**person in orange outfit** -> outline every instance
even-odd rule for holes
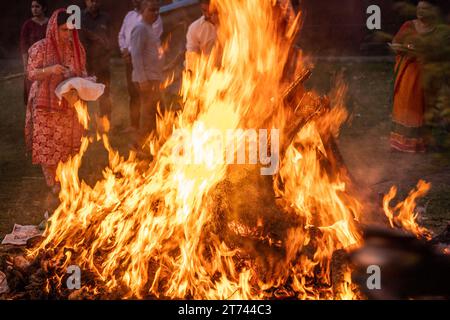
[[[424,137],[424,132],[426,101],[423,78],[422,66],[418,57],[416,49],[416,43],[420,42],[422,37],[430,37],[436,29],[435,8],[431,0],[419,1],[417,8],[417,19],[405,22],[395,37],[393,43],[393,47],[397,54],[396,60],[395,71],[394,101],[392,117],[393,124],[390,136],[390,145],[393,150],[402,152],[417,153],[426,151],[426,147]]]

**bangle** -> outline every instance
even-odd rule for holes
[[[45,72],[45,68],[42,68],[42,74],[46,73]]]

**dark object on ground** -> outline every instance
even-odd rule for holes
[[[434,238],[433,239],[431,242],[434,244],[444,244],[450,246],[450,222],[448,222],[446,229],[440,234]]]
[[[351,253],[350,258],[354,266],[353,280],[358,284],[362,292],[370,299],[407,299],[411,298],[420,299],[429,298],[446,299],[450,298],[450,255],[445,254],[430,242],[418,239],[411,235],[401,232],[388,229],[369,228],[364,231],[365,245],[361,248]],[[369,266],[375,266],[380,268],[381,289],[369,289],[369,285],[372,281],[374,272],[368,271]]]

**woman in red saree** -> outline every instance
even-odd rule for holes
[[[55,93],[56,87],[66,79],[77,76],[86,76],[86,61],[84,49],[80,43],[76,29],[70,30],[67,24],[69,16],[64,9],[59,9],[51,16],[45,38],[32,46],[29,51],[28,70],[28,77],[33,83],[31,88],[27,107],[25,131],[27,146],[31,152],[33,164],[41,164],[47,184],[55,194],[59,191],[59,185],[56,181],[56,169],[58,164],[67,160],[79,150],[84,129],[78,120],[77,114],[73,106],[66,100],[59,101]]]
[[[403,152],[408,152],[413,153],[426,151],[424,138],[425,110],[426,105],[421,66],[416,49],[421,37],[427,37],[436,29],[432,18],[433,14],[433,6],[431,1],[419,1],[417,9],[417,19],[405,22],[393,40],[394,44],[393,47],[397,52],[395,72],[394,103],[392,117],[393,125],[390,137],[390,144],[392,149]]]

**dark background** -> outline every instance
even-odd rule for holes
[[[300,40],[302,46],[320,55],[340,55],[371,54],[363,44],[368,42],[370,32],[366,29],[366,21],[367,17],[366,10],[369,5],[376,4],[382,8],[382,30],[393,34],[407,17],[401,17],[393,9],[394,0],[299,0],[305,14],[305,20]],[[30,0],[18,0],[16,1],[0,1],[0,58],[13,58],[18,57],[18,44],[21,25],[30,17]],[[109,12],[113,19],[115,32],[118,32],[124,16],[130,8],[131,0],[103,0],[104,9]],[[83,7],[84,0],[49,0],[49,13],[58,8],[74,3]],[[195,18],[191,13],[183,15],[187,20]],[[170,17],[166,17],[165,24],[170,24]],[[171,0],[165,0],[169,4]],[[450,3],[450,1],[446,0],[444,2]],[[195,14],[199,14],[198,9]]]

